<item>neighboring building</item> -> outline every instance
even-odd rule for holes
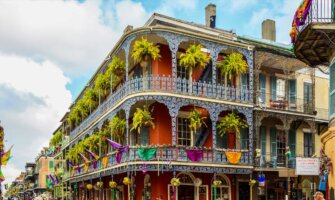
[[[6,191],[6,192],[5,196],[8,197],[12,198],[14,197],[18,199],[22,199],[24,198],[23,194],[24,182],[25,172],[21,172],[20,176],[19,176],[11,183],[9,187]]]
[[[37,178],[36,180],[37,175],[35,172],[36,164],[34,163],[26,163],[25,168],[26,172],[25,170],[24,185],[24,199],[29,199],[32,197],[34,197],[34,189],[36,186]]]
[[[44,148],[41,152],[36,158],[35,160],[36,166],[35,168],[36,180],[35,182],[36,184],[34,188],[34,194],[35,196],[39,196],[44,195],[42,194],[48,195],[49,192],[48,187],[47,181],[48,177],[49,174],[53,174],[55,170],[54,169],[54,158],[47,155],[47,148]]]
[[[324,93],[324,90],[316,91],[318,95],[324,97],[329,93],[329,130],[322,135],[321,140],[325,150],[321,160],[320,175],[324,181],[323,184],[320,184],[318,189],[325,193],[329,191],[330,187],[333,191],[335,187],[335,176],[333,172],[334,169],[332,163],[335,159],[334,147],[335,143],[335,119],[334,121],[335,113],[335,86],[334,82],[335,72],[335,59],[334,43],[333,39],[335,36],[334,0],[310,1],[305,0],[301,6],[297,11],[293,21],[291,35],[294,46],[294,52],[298,59],[300,59],[312,67],[319,68],[323,66],[329,66],[330,82],[329,86],[330,86],[328,93]],[[334,196],[330,197],[328,192],[325,198],[334,198]]]

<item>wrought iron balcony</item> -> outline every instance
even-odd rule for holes
[[[174,78],[163,76],[148,76],[132,79],[131,79],[120,86],[118,90],[114,92],[102,103],[79,125],[71,132],[70,137],[71,139],[84,130],[93,122],[97,120],[100,116],[119,102],[124,98],[129,95],[140,93],[149,92],[155,92],[186,95],[211,99],[216,99],[235,102],[248,103],[252,103],[251,94],[253,92],[247,89],[231,87],[227,87],[223,85],[218,84],[214,84],[203,82],[191,82],[185,79],[178,78]]]
[[[333,23],[335,20],[334,0],[315,0],[310,4],[312,4],[309,10],[309,12],[304,25],[298,27],[299,32],[300,32],[311,23]]]
[[[226,152],[235,152],[240,154],[237,165],[246,165],[251,166],[253,163],[251,157],[251,152],[247,150],[220,149],[204,148],[201,149],[201,155],[198,161],[194,161],[187,154],[186,150],[193,147],[179,146],[156,146],[154,147],[140,147],[143,148],[155,148],[157,149],[155,153],[150,160],[143,160],[138,152],[139,147],[129,147],[129,153],[124,152],[121,160],[118,164],[116,157],[117,152],[114,152],[107,154],[108,159],[108,163],[106,168],[113,167],[124,166],[124,164],[134,163],[139,164],[144,166],[152,164],[153,162],[156,166],[159,161],[162,166],[162,170],[172,171],[170,169],[174,164],[182,165],[190,162],[195,165],[198,163],[204,164],[209,164],[228,165],[233,164],[227,159]],[[89,167],[87,173],[84,169],[84,164],[81,165],[81,171],[75,170],[74,172],[74,176],[82,175],[103,169],[104,167],[102,163],[102,158],[98,159],[97,166],[95,170],[92,163],[89,164]],[[64,174],[64,179],[70,178],[71,176],[69,172]],[[194,150],[200,150],[198,149],[192,149]]]
[[[281,156],[275,155],[277,156],[272,156],[269,154],[265,154],[267,155],[261,155],[258,162],[256,163],[256,167],[273,169],[282,168],[286,167],[289,168],[295,169],[296,165],[296,158],[297,157],[293,156],[288,159],[285,155],[279,155]],[[286,162],[287,160],[287,164]]]

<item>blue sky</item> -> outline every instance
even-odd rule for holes
[[[31,162],[42,148],[47,145],[54,131],[73,100],[79,93],[122,34],[124,28],[129,25],[136,27],[142,26],[151,15],[156,12],[187,21],[204,24],[204,8],[209,3],[217,3],[217,27],[229,30],[233,29],[237,34],[260,37],[261,29],[261,22],[266,19],[274,19],[277,23],[277,41],[289,43],[289,34],[292,17],[301,0],[217,0],[213,1],[201,0],[182,0],[178,1],[164,0],[108,0],[70,1],[60,0],[46,1],[22,0],[20,1],[0,1],[0,27],[7,27],[0,29],[0,114],[1,125],[5,128],[7,148],[14,143],[13,158],[8,166],[3,169],[8,182],[14,179],[24,167],[25,162]]]

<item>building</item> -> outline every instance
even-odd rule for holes
[[[332,161],[335,159],[335,155],[333,151],[333,145],[335,144],[334,133],[334,105],[335,101],[334,88],[334,77],[335,73],[334,68],[335,64],[334,59],[334,47],[332,39],[335,35],[334,20],[334,7],[333,9],[334,2],[333,0],[313,1],[313,2],[305,0],[301,6],[298,9],[295,15],[292,25],[291,37],[294,44],[294,52],[298,59],[300,59],[312,67],[319,68],[322,66],[329,66],[328,70],[330,75],[329,102],[329,128],[327,132],[322,135],[321,140],[323,144],[324,153],[321,157],[321,166],[320,177],[323,177],[324,183],[320,185],[319,189],[326,193],[326,191],[330,188],[334,189],[335,185],[335,177],[333,171]],[[327,198],[334,198],[334,193],[330,196],[326,195]],[[324,95],[325,93],[318,92],[318,94]]]
[[[25,176],[25,172],[21,172],[21,173],[10,185],[6,192],[5,196],[8,197],[13,198],[15,197],[19,199],[23,199],[23,191],[24,185],[23,181]]]
[[[29,199],[32,197],[34,197],[34,189],[36,186],[37,178],[36,180],[37,175],[35,170],[36,166],[36,164],[34,163],[26,163],[25,168],[24,184],[24,189],[23,187],[24,193],[24,199]]]
[[[327,98],[315,95],[315,91],[322,90],[328,92],[327,76],[296,59],[289,47],[275,42],[275,22],[267,20],[263,24],[263,39],[237,36],[234,32],[222,30],[215,27],[215,5],[211,4],[206,7],[206,26],[187,22],[159,14],[153,14],[143,27],[135,29],[128,25],[122,37],[103,62],[81,93],[61,120],[61,126],[53,133],[52,155],[55,159],[55,175],[61,177],[62,184],[54,185],[54,195],[60,197],[100,199],[191,199],[204,200],[217,198],[224,199],[249,199],[253,190],[253,199],[282,199],[286,194],[309,197],[313,188],[304,188],[305,183],[312,185],[318,181],[311,177],[294,177],[295,158],[318,156],[320,134],[327,129]],[[201,52],[209,56],[211,60],[203,69],[190,70],[180,64],[181,56],[188,48],[198,44],[202,45]],[[219,66],[222,60],[234,53],[240,55],[248,67],[246,74],[236,74],[229,78],[223,75]],[[142,62],[135,62],[132,55],[135,48],[134,44],[140,41],[146,41],[159,47],[160,58],[155,60],[143,58]],[[218,125],[228,116],[233,115],[246,123],[239,131],[239,136],[229,128],[224,135]],[[124,71],[118,71],[104,79],[105,75],[109,73],[110,65],[116,58],[126,63]],[[264,174],[268,183],[262,188],[264,195],[252,184],[259,174]],[[138,129],[134,129],[139,122],[138,112],[149,116],[152,122]],[[200,125],[194,130],[193,115],[197,115]],[[113,129],[113,123],[115,119],[119,120],[117,124],[123,124],[122,129]],[[287,159],[285,155],[287,146],[291,148],[292,158]],[[60,131],[62,138],[57,140]],[[256,154],[260,148],[260,156]]]

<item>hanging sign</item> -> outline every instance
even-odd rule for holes
[[[320,165],[319,158],[307,158],[297,157],[296,160],[296,175],[319,175],[319,169]]]

